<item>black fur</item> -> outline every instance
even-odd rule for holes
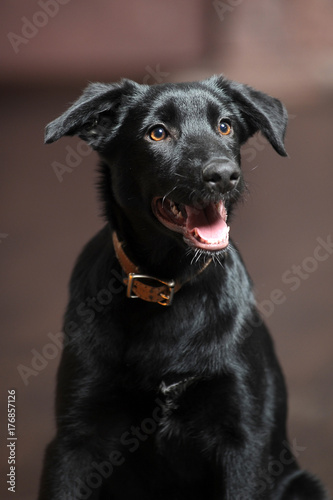
[[[101,155],[101,189],[107,224],[85,247],[75,267],[70,284],[70,300],[64,322],[65,343],[59,370],[56,407],[57,435],[47,449],[39,500],[91,499],[106,500],[264,500],[323,500],[328,498],[319,482],[306,472],[300,471],[286,436],[286,390],[270,337],[256,310],[250,281],[237,250],[231,242],[224,248],[210,250],[188,242],[184,235],[165,226],[154,215],[151,204],[154,198],[170,199],[178,205],[202,208],[222,201],[229,215],[245,187],[240,168],[240,147],[254,133],[261,131],[279,154],[286,156],[283,139],[288,116],[280,101],[248,87],[219,76],[201,82],[147,86],[125,80],[116,84],[91,84],[72,108],[46,127],[46,142],[50,143],[66,135],[78,135]],[[112,231],[116,231],[128,255],[144,273],[168,280],[175,279],[185,283],[169,307],[127,298],[121,270],[112,245]],[[156,126],[165,127],[167,138],[154,142],[148,133]],[[224,136],[217,131],[221,118],[231,125],[231,133]],[[200,273],[210,257],[214,260]]]

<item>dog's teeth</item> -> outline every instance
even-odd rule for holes
[[[204,241],[200,235],[199,234],[196,227],[195,229],[194,227],[194,234],[195,238],[202,242],[204,242]]]
[[[199,241],[206,244],[211,244],[215,245],[228,243],[229,237],[228,237],[230,229],[229,225],[228,228],[228,235],[220,239],[212,240],[208,241],[201,237],[198,232],[196,227],[193,231],[193,236]]]
[[[170,201],[170,210],[174,216],[178,219],[181,219],[179,218],[183,217],[181,212],[178,208],[177,206],[174,202]]]
[[[215,202],[214,205],[219,215],[224,218],[225,223],[227,220],[227,215],[226,210],[223,203],[219,202]]]

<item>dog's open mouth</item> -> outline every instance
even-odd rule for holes
[[[201,208],[191,206],[183,204],[178,204],[167,198],[155,197],[152,202],[152,209],[157,219],[170,230],[183,234],[184,241],[191,246],[205,250],[216,251],[226,248],[229,242],[229,233],[230,227],[226,224],[227,216],[227,212],[224,204],[222,200],[215,203],[211,203]]]

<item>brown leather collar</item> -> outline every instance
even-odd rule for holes
[[[119,240],[115,231],[112,234],[115,252],[118,260],[123,270],[127,276],[124,280],[124,284],[127,285],[127,297],[132,298],[140,298],[145,301],[157,303],[164,306],[170,306],[172,302],[174,295],[188,280],[182,283],[173,280],[167,281],[163,280],[147,275],[142,274],[139,269],[129,258],[126,254],[123,248],[123,244]],[[199,274],[206,269],[213,259],[211,257],[199,271],[197,274]]]

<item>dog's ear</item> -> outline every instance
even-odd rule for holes
[[[113,136],[117,129],[121,121],[121,116],[122,104],[126,98],[134,94],[141,86],[130,80],[123,79],[120,83],[102,84],[104,83],[91,83],[85,90],[80,98],[62,115],[47,125],[45,132],[45,143],[51,143],[59,139],[65,135],[77,135],[81,138],[86,141],[95,149],[97,149]]]
[[[237,106],[242,119],[244,132],[241,139],[243,143],[255,133],[261,131],[271,144],[280,156],[288,156],[284,144],[284,139],[288,118],[287,112],[283,104],[277,99],[272,97],[249,86],[232,81],[227,79],[222,76],[219,76],[212,79],[219,88],[224,94],[228,95]]]

